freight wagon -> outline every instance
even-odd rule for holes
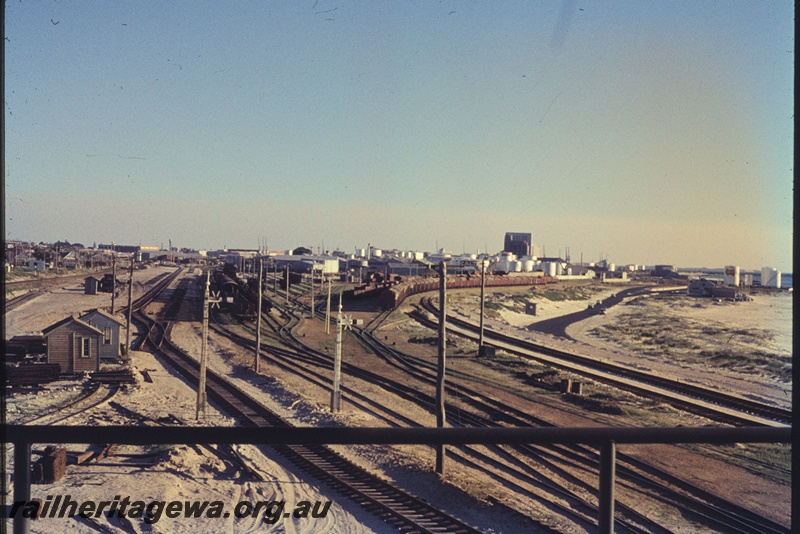
[[[439,279],[422,279],[418,278],[409,280],[387,289],[381,295],[381,306],[383,310],[391,310],[396,308],[408,297],[412,295],[430,291],[437,291],[439,287]],[[557,282],[558,278],[547,276],[500,276],[486,275],[486,287],[521,286],[543,285]],[[448,277],[447,284],[447,289],[476,288],[481,287],[481,278],[476,276],[464,277]]]

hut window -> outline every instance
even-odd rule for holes
[[[111,344],[112,331],[111,327],[105,327],[104,330],[104,334],[103,345],[107,345]]]
[[[87,337],[83,337],[81,340],[81,357],[85,358],[89,358],[91,356],[90,352],[91,344],[91,339]]]

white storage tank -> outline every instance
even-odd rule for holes
[[[533,272],[534,270],[534,262],[531,258],[530,260],[524,260],[522,263],[522,270],[525,272]]]
[[[727,286],[734,286],[738,287],[740,280],[740,266],[726,266],[724,269],[724,284]]]
[[[557,264],[554,262],[544,262],[542,265],[544,273],[548,276],[553,277],[557,275]]]
[[[761,283],[762,287],[768,287],[781,288],[781,272],[774,268],[768,267],[764,267],[761,271]]]

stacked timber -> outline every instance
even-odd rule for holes
[[[5,367],[6,385],[13,386],[36,386],[54,381],[58,379],[61,371],[59,364],[30,364],[32,365],[8,366]]]
[[[122,369],[124,370],[101,371],[93,372],[90,377],[90,382],[101,383],[112,383],[116,384],[123,383],[135,383],[134,375],[130,369]]]

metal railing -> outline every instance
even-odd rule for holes
[[[35,443],[109,443],[139,445],[172,444],[250,444],[273,445],[388,444],[444,445],[491,444],[520,445],[584,444],[598,447],[600,451],[599,504],[598,533],[613,533],[615,492],[616,444],[663,444],[696,443],[714,444],[737,443],[792,443],[792,431],[790,427],[773,428],[761,427],[633,428],[600,427],[566,428],[375,428],[217,427],[42,426],[8,425],[4,427],[4,443],[14,443],[14,502],[29,501],[31,477],[31,445]],[[14,533],[21,534],[29,532],[29,519],[17,515],[14,519]]]

